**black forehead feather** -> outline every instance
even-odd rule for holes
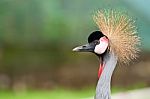
[[[94,41],[94,40],[98,40],[102,37],[104,36],[101,31],[95,31],[91,33],[88,38],[88,43],[90,43]]]

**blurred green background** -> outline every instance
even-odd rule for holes
[[[139,88],[144,87],[150,87],[150,78],[149,80],[150,72],[150,27],[150,5],[149,7],[150,1],[146,0],[78,0],[0,0],[0,91],[0,99],[69,99],[76,99],[80,97],[86,97],[94,95],[94,92],[97,80],[97,72],[99,64],[96,56],[92,54],[88,53],[73,53],[72,50],[73,47],[86,43],[88,35],[93,31],[98,29],[96,25],[93,21],[92,16],[97,10],[102,9],[117,9],[127,11],[129,15],[135,18],[138,29],[138,34],[141,38],[142,43],[140,57],[134,62],[128,66],[117,66],[116,70],[113,76],[112,82],[113,88],[113,92],[122,90]]]

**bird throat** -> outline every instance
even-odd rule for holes
[[[101,75],[105,65],[102,63],[101,62],[99,68],[98,73],[98,77],[99,79]]]
[[[102,54],[101,57],[99,55],[100,63],[98,73],[98,79],[99,79],[104,69],[105,65],[104,61],[104,57],[107,53],[106,52]]]

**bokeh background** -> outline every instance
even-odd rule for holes
[[[96,56],[90,53],[73,53],[72,48],[78,45],[85,44],[87,40],[88,35],[93,31],[98,29],[96,25],[93,21],[92,16],[97,10],[102,9],[118,9],[122,11],[127,11],[129,15],[133,17],[136,21],[136,24],[138,28],[138,34],[141,38],[141,50],[140,57],[135,61],[128,66],[117,66],[114,74],[112,80],[113,92],[117,92],[125,90],[130,90],[140,88],[150,87],[150,18],[150,1],[146,0],[0,0],[0,99],[79,99],[79,97],[86,97],[93,96],[95,92],[95,88],[97,80],[97,72],[99,64],[98,60]]]

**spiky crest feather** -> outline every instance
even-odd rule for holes
[[[137,30],[135,25],[135,21],[131,18],[130,18],[125,14],[119,11],[111,10],[99,10],[93,17],[94,20],[98,26],[101,32],[108,37],[109,41],[110,52],[111,51],[112,51],[117,55],[119,63],[129,63],[130,61],[130,60],[134,59],[138,56],[137,54],[139,51],[138,45],[140,44],[140,40],[138,36],[137,35]]]

